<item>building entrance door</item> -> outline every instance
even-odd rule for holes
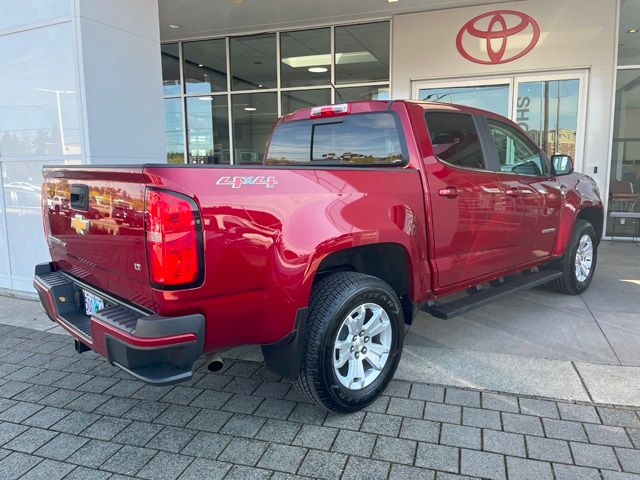
[[[587,75],[585,71],[577,71],[530,76],[526,75],[506,77],[480,78],[464,80],[432,81],[413,82],[413,95],[415,99],[447,103],[455,103],[491,111],[511,119],[517,123],[526,131],[536,144],[550,156],[555,153],[570,154],[578,171],[584,171],[583,146],[585,123],[585,108]]]

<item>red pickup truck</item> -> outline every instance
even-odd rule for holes
[[[368,405],[386,388],[400,360],[405,330],[420,309],[445,320],[514,291],[547,283],[560,292],[577,295],[587,289],[594,273],[603,224],[603,208],[595,181],[574,171],[571,158],[565,155],[546,156],[515,123],[492,113],[460,106],[408,101],[369,101],[303,109],[278,119],[261,165],[146,165],[44,168],[43,203],[44,229],[53,262],[36,265],[34,283],[46,313],[75,337],[78,352],[91,348],[128,373],[151,384],[170,384],[190,379],[193,364],[204,354],[210,369],[220,368],[219,352],[238,345],[261,345],[267,367],[296,383],[312,401],[333,411],[350,412]],[[51,206],[58,197],[70,198],[55,209]]]

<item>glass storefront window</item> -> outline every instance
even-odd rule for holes
[[[0,30],[12,29],[31,24],[71,16],[71,10],[72,4],[70,0],[0,0]]]
[[[365,100],[390,100],[390,92],[388,86],[366,86],[364,87],[356,87],[338,88],[336,91],[336,97],[335,99],[337,103]]]
[[[232,95],[232,109],[235,164],[258,164],[262,162],[266,144],[274,123],[278,116],[278,102],[276,93],[258,93],[254,94],[240,94]]]
[[[621,5],[618,44],[618,65],[640,65],[640,0],[622,0]]]
[[[319,85],[329,85],[331,75],[331,30],[327,28],[282,33],[280,41],[281,47],[281,87],[295,87]]]
[[[230,38],[230,59],[232,79],[232,90],[250,90],[266,88],[273,88],[277,86],[276,34],[261,34],[251,36]]]
[[[390,21],[378,21],[372,23],[189,41],[166,44],[161,46],[168,162],[256,164],[262,162],[265,145],[277,116],[313,106],[361,100],[390,100],[389,41]],[[335,74],[338,88],[330,82]],[[229,114],[233,120],[229,132]],[[335,52],[332,56],[332,33]]]
[[[185,87],[187,93],[200,93],[219,92],[227,90],[226,51],[226,43],[225,39],[218,39],[205,41],[187,42],[183,44],[183,63]]]
[[[436,84],[432,86],[418,87],[417,97],[421,100],[458,104],[490,111],[511,119],[527,132],[531,139],[550,156],[556,153],[570,155],[575,161],[578,123],[580,84],[579,78],[529,80],[512,77],[492,80],[488,83],[481,81],[467,81],[462,85],[448,85]],[[517,94],[510,111],[510,100],[513,96],[514,90]]]
[[[374,23],[335,27],[335,55],[336,83],[348,83],[386,81],[389,79],[390,49],[390,25],[388,21]]]
[[[317,90],[302,90],[282,92],[282,96],[281,100],[282,104],[282,115],[290,113],[300,109],[305,108],[323,105],[327,105],[331,103],[331,93],[329,89],[319,89]]]
[[[70,21],[41,28],[27,30],[14,34],[0,36],[0,52],[13,52],[10,56],[3,55],[3,71],[0,77],[0,158],[50,157],[79,158],[81,152],[80,115],[75,75],[75,64],[73,43],[75,32]]]
[[[217,96],[206,96],[188,97],[186,101],[186,108],[188,135],[188,151],[189,163],[208,164],[230,164],[228,109],[226,94]]]
[[[528,134],[536,144],[550,156],[556,153],[568,155],[575,159],[578,114],[579,79],[568,79],[566,80],[558,80],[523,82],[518,82],[518,93],[516,109],[516,121]]]
[[[607,227],[607,235],[624,236],[634,236],[636,229],[636,221],[624,218],[612,218],[612,213],[640,213],[640,69],[618,70],[617,77],[614,119],[613,144],[609,191],[609,211]]]
[[[509,117],[509,103],[510,87],[508,83],[503,84],[450,87],[420,88],[418,92],[418,99],[426,101],[460,104],[490,111],[506,117]]]
[[[179,51],[179,45],[174,43],[175,44],[165,44],[161,45],[161,59],[162,65],[163,87],[164,95],[179,95],[181,91]]]
[[[52,162],[30,161],[10,161],[1,163],[1,178],[4,195],[4,209],[0,209],[0,220],[10,228],[5,229],[6,237],[0,234],[0,261],[6,261],[3,257],[2,250],[13,253],[10,257],[10,262],[0,264],[0,272],[7,268],[5,273],[26,278],[33,274],[33,266],[38,263],[49,260],[49,253],[42,234],[42,227],[40,197],[40,186],[42,182],[42,167]],[[2,244],[6,238],[6,251]],[[28,246],[24,243],[27,238]]]
[[[184,163],[184,130],[183,128],[181,98],[169,98],[164,100],[165,112],[165,130],[167,157],[167,163]]]

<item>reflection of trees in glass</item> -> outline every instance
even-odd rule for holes
[[[331,162],[337,162],[347,164],[384,164],[402,161],[402,154],[390,154],[383,157],[369,154],[365,154],[354,152],[346,152],[340,155],[333,153],[326,153],[322,155],[322,159]]]
[[[312,163],[316,165],[321,165],[325,162],[330,165],[341,164],[349,165],[350,164],[358,164],[363,165],[372,164],[376,165],[398,163],[402,162],[403,157],[401,153],[388,155],[384,157],[377,157],[370,155],[347,152],[341,155],[333,153],[324,154],[322,160],[316,160]],[[269,157],[266,162],[269,165],[297,165],[303,163],[310,163],[308,159],[301,161],[291,160],[283,156],[279,158]]]
[[[538,129],[526,131],[527,135],[549,155],[551,155],[555,153],[569,155],[573,158],[575,154],[576,137],[576,133],[575,129],[565,128],[560,128],[556,130],[548,131],[546,141],[543,140],[544,133]]]
[[[165,119],[166,155],[167,163],[179,164],[184,163],[183,140],[182,111],[181,100],[178,98],[169,98],[164,101],[165,111]]]
[[[23,143],[13,132],[9,132],[4,134],[0,143],[0,154],[3,156],[11,156],[15,154],[23,149]]]
[[[579,81],[575,79],[562,80],[539,81],[520,83],[518,93],[518,124],[525,129],[534,142],[549,155],[557,153],[574,156],[576,139]]]
[[[12,132],[5,132],[0,138],[0,157],[8,157],[30,155],[61,155],[62,153],[60,137],[58,128],[55,126],[50,129],[40,128],[36,130],[27,130],[20,133]]]
[[[167,163],[172,164],[180,164],[184,163],[184,153],[180,152],[168,152],[167,155]]]

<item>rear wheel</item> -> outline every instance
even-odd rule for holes
[[[402,310],[398,297],[388,284],[378,278],[354,272],[339,272],[322,279],[313,288],[303,348],[301,369],[296,382],[297,387],[313,402],[331,411],[342,413],[354,412],[373,402],[384,390],[392,378],[401,356],[404,332]]]
[[[550,283],[550,287],[554,290],[564,294],[576,295],[585,291],[590,285],[596,267],[597,257],[597,238],[595,230],[591,224],[586,220],[578,219],[575,224],[571,239],[564,256],[555,262],[549,265],[550,268],[556,268],[562,271],[563,275]]]

